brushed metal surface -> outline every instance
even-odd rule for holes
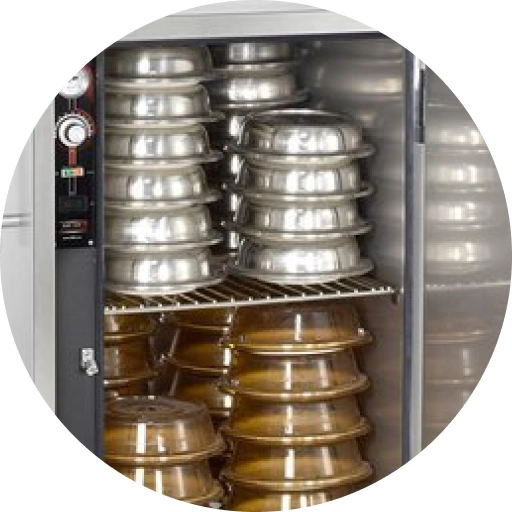
[[[212,103],[217,109],[264,109],[281,104],[285,105],[299,102],[305,99],[304,93],[298,89],[295,73],[291,71],[278,69],[273,71],[264,71],[231,75],[224,79],[215,81],[208,84],[208,89]]]
[[[156,253],[140,252],[130,254],[109,249],[106,253],[106,287],[114,291],[145,295],[151,294],[162,295],[168,293],[179,293],[199,287],[213,284],[218,278],[218,270],[214,264],[210,250],[206,248],[201,248],[184,251],[176,251],[165,253]]]
[[[334,165],[371,154],[374,149],[363,141],[361,130],[345,116],[332,113],[307,109],[283,109],[251,114],[246,118],[238,143],[239,148],[249,161],[259,161],[271,164],[295,164],[309,165],[313,164]]]
[[[236,261],[231,268],[236,272],[269,282],[287,284],[299,284],[327,282],[354,275],[361,275],[371,270],[372,266],[367,260],[362,260],[357,242],[354,237],[347,237],[329,244],[285,244],[245,238],[241,241]]]
[[[202,85],[188,87],[158,90],[156,89],[146,90],[142,88],[138,91],[127,91],[113,87],[107,89],[105,97],[105,112],[107,125],[132,124],[156,124],[168,126],[212,122],[220,120],[223,116],[219,113],[214,113],[211,108],[207,91]]]
[[[277,41],[242,41],[238,42],[233,42],[223,45],[212,45],[210,48],[215,66],[221,66],[229,64],[243,64],[269,62],[277,62],[291,60],[295,57],[294,52],[294,46],[291,42]]]
[[[512,253],[509,218],[504,194],[498,172],[482,135],[468,113],[455,95],[433,71],[428,70],[427,80],[426,128],[427,156],[427,211],[430,215],[426,227],[425,362],[425,393],[423,433],[425,446],[434,440],[457,414],[469,398],[485,370],[497,341],[505,313],[509,290]],[[452,228],[455,224],[462,227],[456,233]]]
[[[145,79],[193,79],[197,77],[207,76],[213,73],[213,63],[208,49],[204,46],[167,46],[163,47],[141,47],[133,48],[113,49],[106,51],[106,76],[130,79],[140,78]]]
[[[369,226],[361,220],[359,215],[356,201],[348,201],[335,205],[312,205],[297,203],[291,204],[275,202],[254,201],[243,198],[235,215],[235,224],[242,233],[259,237],[264,240],[301,241],[317,242],[337,239],[352,234],[359,233]]]
[[[376,265],[374,273],[382,279],[395,285],[399,289],[403,287],[405,217],[404,212],[404,90],[404,48],[389,39],[369,39],[359,38],[355,40],[316,40],[310,43],[299,70],[301,83],[311,92],[311,107],[348,113],[362,126],[365,139],[376,145],[376,154],[361,162],[361,177],[375,185],[375,194],[360,203],[361,215],[374,224],[375,230],[359,239],[362,252],[370,256]],[[361,395],[362,410],[378,426],[370,437],[363,439],[363,454],[375,466],[376,478],[383,478],[402,465],[402,372],[403,304],[367,299],[359,301],[363,324],[374,334],[376,342],[362,349],[364,357],[360,357],[360,365],[373,381],[372,391]],[[395,189],[382,189],[381,184],[387,180],[396,183]],[[391,226],[385,222],[398,209],[398,218]],[[386,109],[398,111],[394,123],[386,113]],[[390,372],[385,371],[385,367],[391,368]]]
[[[207,36],[213,38],[224,38],[234,37],[247,39],[251,37],[274,36],[328,34],[375,33],[375,30],[352,19],[331,12],[294,3],[267,1],[241,1],[219,3],[181,12],[171,16],[164,17],[136,30],[124,37],[121,41],[152,41],[193,39],[202,40]],[[251,13],[257,13],[256,17]]]
[[[161,212],[141,209],[137,211],[125,211],[114,208],[107,203],[105,209],[105,242],[109,245],[128,245],[145,244],[178,246],[183,243],[195,243],[208,244],[215,240],[208,208],[203,205],[199,205],[182,208],[177,208]]]
[[[246,163],[241,169],[237,182],[238,186],[260,192],[275,194],[314,195],[338,194],[343,192],[359,190],[361,184],[359,167],[356,162],[348,165],[331,169],[298,168],[294,167],[286,168],[257,166]]]
[[[141,127],[125,128],[106,128],[105,133],[105,156],[109,159],[118,159],[126,161],[148,160],[153,161],[177,161],[182,164],[192,159],[200,163],[220,159],[221,155],[210,150],[208,135],[204,127],[196,125],[170,129]]]
[[[34,288],[35,284],[34,263],[34,184],[34,136],[31,135],[25,146],[14,171],[7,195],[2,225],[0,249],[0,266],[1,282],[4,302],[10,329],[23,363],[30,377],[34,380],[35,376],[34,317]]]
[[[305,84],[313,98],[311,105],[315,108],[350,112],[363,126],[371,136],[379,134],[386,135],[386,130],[374,126],[386,107],[400,104],[405,91],[403,76],[404,71],[403,48],[389,39],[384,39],[349,41],[316,41],[307,44],[309,48],[304,59],[305,64],[300,68],[301,77],[305,80]],[[395,128],[400,129],[400,122]]]
[[[156,170],[146,171],[142,169],[122,170],[111,168],[107,162],[105,168],[104,191],[106,199],[124,201],[169,201],[193,199],[198,200],[208,192],[205,172],[201,166],[192,166],[160,171]]]
[[[433,148],[427,151],[426,157],[428,166],[427,183],[431,190],[436,189],[440,192],[460,192],[464,190],[470,192],[491,192],[495,190],[500,194],[502,189],[500,179],[491,155],[487,149],[475,150],[466,150],[462,149],[456,151],[444,150],[440,148]]]
[[[34,381],[37,388],[52,411],[56,412],[56,368],[57,364],[56,289],[55,219],[55,180],[47,178],[54,173],[54,107],[52,102],[42,115],[33,133],[34,141],[34,187],[37,192],[33,197],[34,203],[34,268],[39,269],[34,275]]]

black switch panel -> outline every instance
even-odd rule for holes
[[[57,248],[82,247],[93,247],[96,243],[96,206],[95,202],[98,159],[97,152],[97,133],[96,124],[97,114],[96,75],[95,62],[93,61],[77,73],[55,99],[55,142],[56,242]]]

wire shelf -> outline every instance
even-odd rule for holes
[[[310,285],[278,285],[266,283],[239,276],[229,276],[226,280],[217,285],[177,295],[171,295],[144,297],[110,293],[105,301],[105,315],[120,314],[157,313],[181,310],[261,305],[271,302],[276,303],[286,303],[302,301],[310,301],[371,296],[395,295],[394,288],[368,276],[349,278],[330,283]]]

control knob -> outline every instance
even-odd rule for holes
[[[92,124],[84,115],[73,113],[65,116],[57,123],[57,137],[64,145],[71,148],[75,148],[79,146],[92,136],[93,132]]]

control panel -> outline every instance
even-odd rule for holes
[[[95,203],[97,159],[97,132],[96,128],[97,108],[95,84],[95,63],[91,62],[77,73],[60,92],[55,101],[55,142],[56,244],[58,248],[77,247],[89,247],[95,245],[95,225],[96,207]]]

